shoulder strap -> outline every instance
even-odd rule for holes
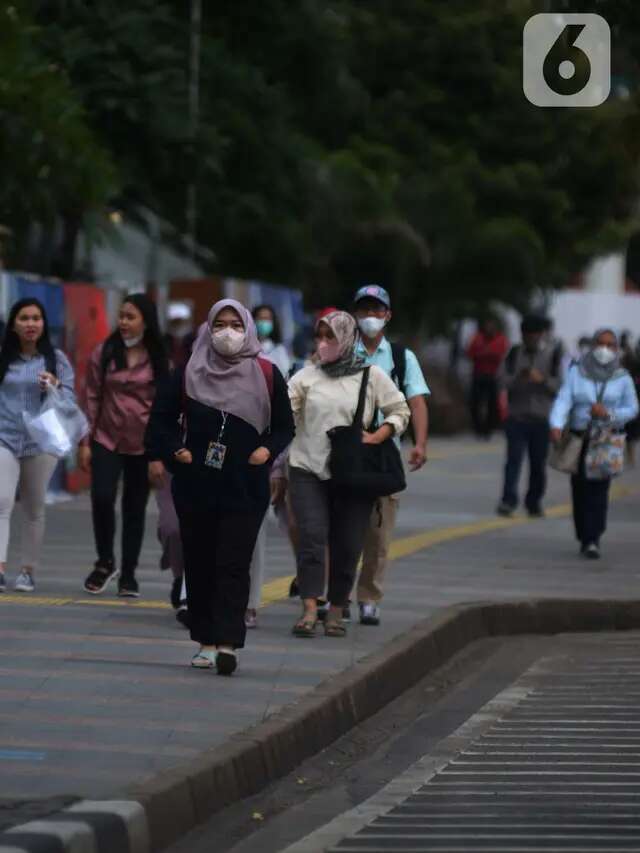
[[[609,380],[605,380],[602,384],[600,389],[598,392],[597,388],[597,384],[596,383],[597,399],[597,403],[601,403],[604,397],[605,390]]]
[[[391,378],[395,381],[401,391],[404,392],[406,373],[406,347],[400,344],[395,343],[391,343],[391,348],[393,363]]]
[[[274,396],[274,380],[273,365],[271,361],[262,357],[258,357],[258,362],[264,376],[271,402]]]
[[[508,373],[513,373],[515,369],[516,362],[521,348],[519,344],[515,344],[510,350],[508,354],[505,362],[505,366]]]
[[[357,408],[353,421],[353,426],[362,429],[367,387],[370,373],[370,367],[366,367],[363,371]]]

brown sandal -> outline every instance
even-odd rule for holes
[[[325,636],[330,637],[341,638],[346,636],[347,630],[342,619],[336,619],[326,618],[324,625]]]
[[[317,618],[304,616],[293,625],[292,634],[297,637],[304,638],[309,638],[314,636],[315,634],[317,622]]]

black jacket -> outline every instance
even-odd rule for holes
[[[233,415],[229,414],[221,441],[227,448],[222,471],[204,464],[209,444],[218,440],[222,423],[222,412],[185,396],[183,370],[175,370],[168,379],[159,384],[145,436],[145,446],[149,460],[161,460],[173,474],[173,493],[177,511],[199,508],[218,509],[233,512],[264,512],[268,506],[270,493],[269,484],[270,463],[260,466],[249,465],[248,459],[256,448],[263,446],[269,449],[272,462],[292,441],[295,430],[286,383],[278,370],[274,366],[271,426],[261,437],[253,426]],[[192,453],[193,462],[187,465],[176,461],[174,453],[184,446]],[[185,427],[180,423],[183,413]]]

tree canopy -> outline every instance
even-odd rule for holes
[[[432,325],[497,298],[521,307],[535,288],[560,286],[595,253],[622,247],[637,223],[639,98],[634,83],[638,14],[634,3],[618,0],[590,4],[613,23],[616,63],[632,83],[630,98],[613,98],[597,109],[541,109],[528,104],[522,92],[522,26],[543,4],[524,0],[367,0],[318,0],[203,3],[199,119],[195,139],[190,134],[188,85],[191,54],[189,4],[181,0],[131,0],[125,8],[111,0],[24,0],[0,11],[9,24],[0,28],[0,117],[2,121],[0,221],[24,236],[31,221],[51,221],[56,211],[77,218],[115,203],[132,213],[144,204],[185,234],[188,185],[197,186],[197,241],[215,252],[221,272],[303,286],[312,306],[345,300],[357,285],[372,279],[390,288],[404,323],[415,326],[428,317]]]

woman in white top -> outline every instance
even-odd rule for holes
[[[357,335],[355,320],[346,312],[336,311],[322,318],[316,326],[317,363],[302,369],[290,380],[289,390],[296,426],[296,434],[290,449],[290,498],[298,529],[297,578],[304,609],[302,617],[293,627],[294,636],[308,637],[314,634],[317,621],[317,599],[323,596],[325,585],[325,552],[329,549],[329,571],[328,594],[331,605],[325,624],[325,633],[329,636],[344,636],[346,632],[341,613],[348,602],[375,498],[363,498],[333,486],[329,469],[330,441],[327,432],[334,427],[351,425],[355,416],[365,361],[356,351]],[[363,432],[363,442],[377,444],[402,433],[408,424],[410,412],[404,396],[385,372],[373,365],[370,369],[363,423],[370,424],[379,410],[385,420],[375,432]]]
[[[253,309],[252,315],[255,322],[259,340],[262,348],[262,355],[274,364],[285,379],[289,376],[291,365],[291,359],[287,348],[282,341],[280,326],[277,316],[273,307],[269,305],[259,305]]]

